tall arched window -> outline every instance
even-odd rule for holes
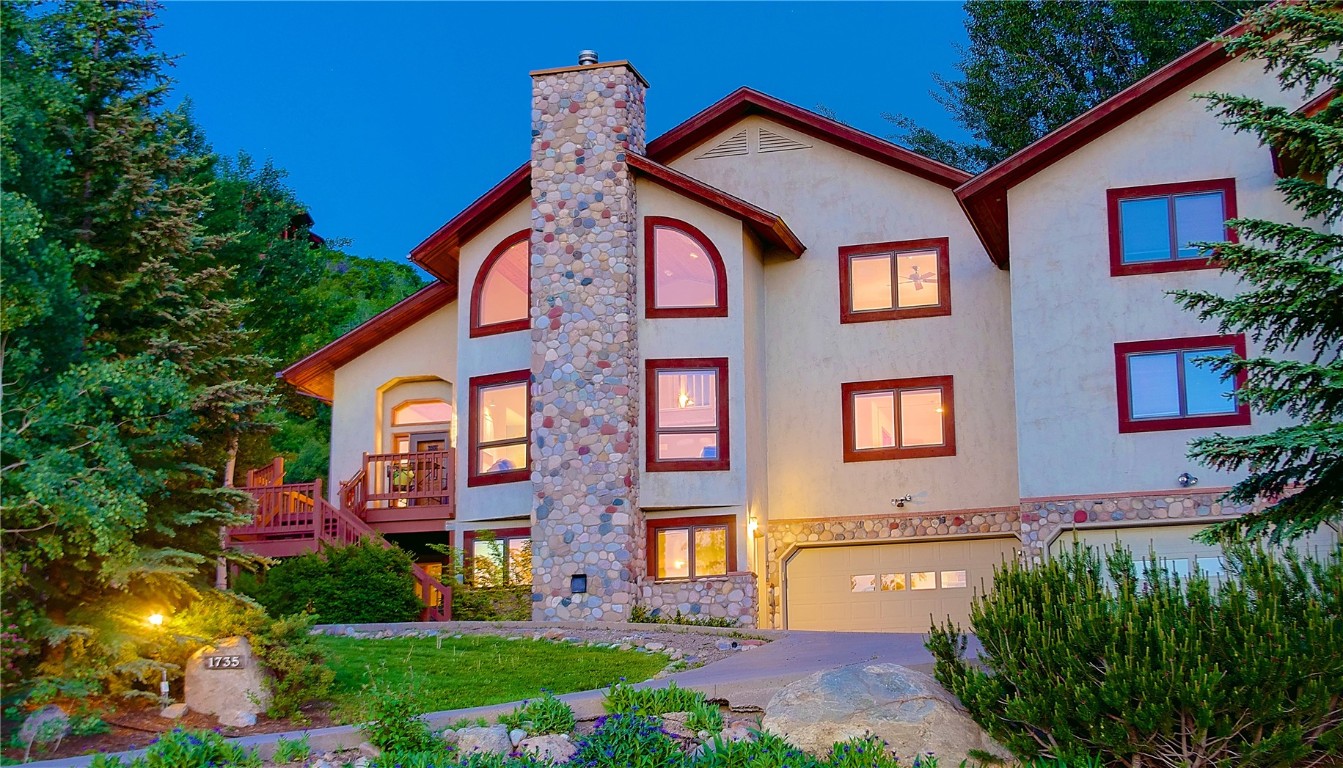
[[[673,218],[648,216],[645,220],[646,278],[646,316],[650,318],[727,317],[727,290],[724,263],[716,247],[700,230],[685,222]]]
[[[529,260],[530,230],[523,230],[505,239],[485,259],[476,277],[472,293],[470,336],[475,337],[528,329],[530,271]]]

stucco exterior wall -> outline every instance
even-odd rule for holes
[[[458,368],[460,383],[457,389],[457,408],[463,427],[459,436],[456,473],[458,519],[465,522],[508,519],[525,519],[530,516],[532,487],[530,482],[517,482],[471,488],[467,486],[469,453],[465,426],[469,417],[469,381],[472,377],[531,368],[531,332],[524,330],[475,338],[470,337],[471,293],[481,266],[490,252],[506,238],[530,226],[530,202],[522,202],[462,246],[460,252],[458,318],[455,339],[459,355]]]
[[[769,475],[768,513],[772,520],[890,514],[892,498],[909,493],[916,499],[908,508],[922,514],[1018,504],[1007,275],[993,267],[950,190],[798,133],[760,117],[750,117],[729,128],[672,164],[678,169],[782,216],[808,248],[799,261],[768,262],[762,271],[766,296],[762,333]],[[841,382],[949,374],[954,377],[957,456],[845,464],[842,458]],[[949,238],[952,312],[951,316],[851,324],[839,323],[838,250],[840,246],[934,237]],[[748,155],[697,159],[699,155],[741,130],[748,128]],[[754,144],[760,127],[807,145],[807,149],[759,153]]]
[[[1010,190],[1009,197],[1013,338],[1021,495],[1026,499],[1113,492],[1128,493],[1176,488],[1175,478],[1185,471],[1198,476],[1202,487],[1230,486],[1241,475],[1215,472],[1186,458],[1188,441],[1215,430],[1187,430],[1118,434],[1114,347],[1117,342],[1216,334],[1218,329],[1177,306],[1165,292],[1185,288],[1230,293],[1236,281],[1213,270],[1110,277],[1106,190],[1110,188],[1233,177],[1240,216],[1294,220],[1275,189],[1269,151],[1252,136],[1232,133],[1191,94],[1214,91],[1252,94],[1276,102],[1295,105],[1257,65],[1233,61]],[[1264,432],[1286,422],[1283,418],[1254,414],[1251,426],[1216,429],[1226,434]],[[1259,348],[1250,340],[1248,354],[1255,355]]]
[[[704,233],[721,254],[727,274],[728,317],[711,318],[647,318],[648,299],[642,270],[639,274],[638,293],[640,363],[655,359],[722,357],[728,358],[729,457],[730,469],[723,471],[647,471],[646,452],[639,455],[640,503],[643,508],[741,506],[745,501],[747,454],[746,402],[749,398],[745,370],[745,321],[743,229],[741,221],[716,212],[651,182],[637,181],[639,235],[642,242],[647,216],[665,216],[685,221]],[[647,269],[648,243],[640,243],[641,270]],[[639,426],[648,440],[648,412]]]
[[[458,302],[454,302],[423,319],[336,370],[334,376],[330,473],[327,498],[338,504],[339,483],[351,478],[362,466],[362,453],[382,451],[387,434],[378,410],[391,408],[392,403],[385,403],[381,393],[398,382],[422,379],[437,379],[450,383],[457,381],[457,344]]]

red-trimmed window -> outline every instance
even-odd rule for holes
[[[842,324],[951,315],[948,238],[926,239],[844,246],[839,249],[840,297],[840,317]]]
[[[656,579],[690,579],[726,575],[736,571],[736,518],[731,515],[723,516],[691,517],[668,519],[647,519],[649,575]]]
[[[1246,382],[1244,372],[1228,379],[1208,362],[1208,358],[1233,353],[1245,358],[1246,344],[1243,334],[1234,334],[1115,343],[1115,351],[1119,433],[1127,433],[1247,425],[1251,423],[1250,407],[1236,398],[1233,393]]]
[[[492,587],[528,584],[532,583],[531,530],[525,527],[503,529],[467,531],[464,535],[464,557],[466,570],[474,587]]]
[[[728,315],[726,273],[722,257],[710,239],[695,227],[683,221],[667,217],[649,216],[645,218],[645,240],[647,252],[646,285],[646,316],[650,318],[725,317]]]
[[[529,255],[530,230],[522,230],[506,238],[486,257],[476,277],[471,296],[471,317],[470,336],[477,337],[528,329],[530,272]]]
[[[1113,189],[1107,190],[1107,211],[1112,276],[1118,276],[1202,269],[1213,267],[1206,252],[1190,244],[1196,242],[1236,242],[1236,234],[1225,222],[1237,216],[1234,178],[1209,180]]]
[[[953,380],[951,376],[926,377],[845,383],[841,385],[844,438],[844,462],[850,462],[920,458],[955,455]]]
[[[729,470],[728,390],[728,362],[726,358],[684,358],[646,361],[647,400],[649,408],[646,466],[647,471]]]
[[[469,458],[468,487],[528,480],[529,414],[529,371],[523,370],[470,378],[469,383]]]

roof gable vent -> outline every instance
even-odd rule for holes
[[[775,133],[763,127],[759,131],[759,152],[763,153],[807,149],[811,147],[809,145]]]
[[[701,155],[701,159],[744,155],[748,154],[748,145],[747,130],[744,128],[717,146]]]

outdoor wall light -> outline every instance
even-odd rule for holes
[[[587,574],[574,574],[571,578],[571,594],[582,594],[587,592]]]
[[[1198,481],[1198,478],[1185,471],[1177,477],[1176,481],[1179,486],[1183,488],[1191,487],[1197,485]]]

